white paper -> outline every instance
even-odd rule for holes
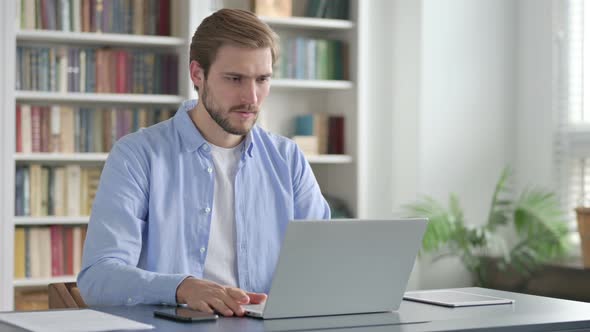
[[[84,331],[93,332],[120,330],[130,330],[153,329],[153,326],[113,315],[93,310],[85,309],[79,310],[67,310],[49,311],[0,313],[0,320],[19,327],[35,332],[80,332]]]

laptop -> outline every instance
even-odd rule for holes
[[[399,307],[427,225],[427,219],[377,220],[364,220],[342,219],[329,221],[309,220],[292,221],[288,224],[268,298],[262,305],[243,305],[246,315],[266,319],[320,316],[386,312],[396,311]]]

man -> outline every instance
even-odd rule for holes
[[[93,206],[84,250],[82,270],[78,277],[78,285],[88,305],[114,305],[146,303],[186,303],[190,308],[207,312],[216,311],[227,316],[244,314],[241,304],[260,303],[266,299],[288,220],[297,219],[329,219],[330,212],[308,163],[293,141],[266,132],[255,125],[263,101],[269,93],[272,68],[277,59],[277,35],[254,15],[245,11],[223,9],[206,18],[195,32],[190,48],[190,77],[199,94],[199,101],[186,101],[172,119],[122,138],[113,148],[104,167],[99,188]]]

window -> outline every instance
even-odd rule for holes
[[[556,61],[557,77],[555,89],[557,93],[555,105],[557,110],[559,124],[556,137],[556,159],[562,194],[562,201],[565,208],[569,213],[570,228],[573,232],[577,228],[574,209],[579,206],[585,206],[590,207],[590,2],[584,7],[584,0],[569,0],[565,1],[556,1],[557,17],[556,36],[557,48]],[[579,241],[579,237],[573,235],[572,239]]]

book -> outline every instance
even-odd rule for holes
[[[40,266],[41,278],[48,278],[52,276],[52,262],[51,239],[50,227],[39,227],[39,242],[40,240],[39,249],[41,250],[40,255]]]
[[[15,150],[18,154],[18,152],[22,152],[22,122],[21,105],[17,103],[16,108],[15,121],[16,129],[16,145]]]
[[[31,189],[30,180],[30,175],[29,166],[25,166],[21,168],[23,171],[23,195],[22,193],[23,201],[23,215],[27,216],[31,215],[30,194]]]
[[[63,251],[64,263],[64,275],[74,275],[73,262],[73,227],[64,227],[63,232],[64,243],[63,245],[64,253]]]
[[[24,173],[28,170],[23,167],[17,167],[15,171],[15,216],[24,216]]]
[[[32,152],[41,152],[41,108],[35,105],[31,107],[31,132]]]
[[[253,10],[255,14],[260,16],[277,17],[288,17],[292,16],[292,0],[253,0]]]
[[[14,254],[14,278],[18,279],[26,277],[26,272],[25,257],[26,253],[25,240],[26,242],[25,233],[25,229],[21,227],[15,227]]]
[[[64,275],[64,252],[63,225],[50,225],[51,249],[51,277],[60,276]]]
[[[29,164],[30,184],[30,216],[42,216],[42,210],[41,201],[42,201],[41,194],[42,196],[41,189],[42,182],[41,177],[41,165],[37,164]]]
[[[328,154],[345,154],[344,129],[344,116],[330,116],[328,120]]]
[[[303,154],[307,156],[312,155],[318,155],[319,150],[318,147],[318,138],[315,136],[293,136],[292,139],[298,146],[299,148],[303,153]]]
[[[74,113],[74,109],[68,106],[64,106],[60,108],[60,130],[61,128],[60,137],[60,144],[62,148],[60,152],[67,153],[75,153],[74,144],[74,130],[75,126]]]
[[[60,137],[61,129],[61,112],[59,107],[53,104],[50,109],[50,145],[49,152],[58,152],[62,150]]]
[[[49,216],[49,194],[50,172],[48,166],[41,166],[41,181],[39,189],[40,189],[40,212],[39,216]]]
[[[32,276],[31,271],[31,266],[30,262],[31,256],[31,249],[30,245],[31,239],[31,235],[30,228],[28,227],[26,228],[25,229],[25,275],[28,279]]]
[[[328,116],[323,113],[317,113],[313,114],[308,114],[297,116],[295,126],[295,136],[312,136],[316,137],[316,142],[314,144],[313,154],[324,154],[328,153]]]
[[[53,211],[55,216],[64,216],[67,214],[66,207],[66,192],[67,184],[66,171],[64,167],[56,167],[53,171],[54,177],[53,198]]]
[[[79,193],[79,201],[80,205],[79,210],[79,215],[88,215],[87,207],[89,203],[88,200],[88,169],[86,168],[81,168],[80,174]]]
[[[51,121],[50,116],[51,118],[50,110],[46,107],[40,107],[40,122],[41,120],[40,127],[40,152],[50,152],[50,125]]]
[[[78,274],[81,269],[82,251],[83,242],[82,231],[82,227],[74,227],[72,232],[73,232],[72,260],[73,270],[73,274]]]
[[[21,107],[21,123],[20,121],[21,128],[20,132],[21,136],[21,141],[22,147],[20,152],[27,153],[32,153],[32,130],[31,109],[30,105],[23,104]]]
[[[80,165],[68,165],[64,168],[66,169],[67,185],[66,191],[67,203],[67,216],[80,216],[80,191],[81,169]]]
[[[29,248],[29,253],[30,275],[28,275],[32,278],[38,278],[42,277],[41,266],[41,250],[41,228],[37,227],[32,227],[29,231],[29,236],[27,241]]]

